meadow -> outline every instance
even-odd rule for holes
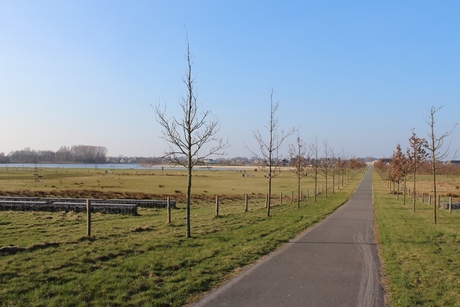
[[[412,198],[408,198],[405,206],[401,196],[398,201],[395,196],[391,194],[387,184],[374,169],[373,175],[374,203],[377,237],[380,244],[380,253],[382,261],[382,270],[389,302],[394,306],[460,306],[460,217],[459,210],[454,210],[451,215],[447,210],[438,209],[438,224],[433,224],[433,207],[427,203],[417,202],[417,210],[413,213]],[[458,183],[458,177],[440,176],[441,192],[445,198],[448,194],[455,194]],[[431,176],[421,176],[417,179],[420,183],[420,191],[428,194],[431,190],[430,182]]]
[[[34,168],[11,168],[9,169],[0,169],[0,195],[35,196],[92,197],[97,198],[164,198],[169,196],[180,201],[184,200],[187,182],[186,171],[182,169],[163,170],[151,170],[145,169],[133,170],[114,170],[109,172],[99,169],[48,169],[44,168],[39,171],[40,176],[39,181],[34,181]],[[241,198],[246,194],[253,198],[264,198],[267,190],[267,180],[262,172],[255,167],[240,167],[242,168],[214,171],[205,168],[194,170],[193,175],[193,189],[194,199],[200,200],[213,198],[218,195]],[[297,189],[295,173],[290,172],[290,167],[285,167],[273,182],[272,190],[274,195],[283,195],[290,198],[291,192]],[[307,176],[302,181],[304,195],[313,193],[314,184],[312,179]],[[324,178],[319,177],[318,186],[320,190],[325,188]]]
[[[273,206],[269,218],[263,205],[268,182],[262,173],[253,169],[219,171],[197,170],[193,178],[193,199],[191,216],[192,238],[185,239],[185,208],[183,199],[187,179],[184,171],[117,170],[112,173],[96,170],[45,169],[40,171],[40,181],[36,183],[31,169],[9,169],[0,171],[1,195],[118,198],[162,198],[168,196],[178,200],[177,209],[172,211],[172,224],[166,225],[166,210],[139,208],[138,216],[99,214],[92,214],[92,237],[86,237],[86,217],[84,213],[16,212],[8,211],[0,212],[0,306],[182,306],[192,302],[208,291],[220,284],[328,215],[346,201],[360,180],[362,174],[357,172],[347,180],[345,185],[326,198],[322,192],[314,204],[312,197],[303,199],[300,208],[289,199],[296,186],[295,174],[286,170],[273,180]],[[304,197],[312,191],[314,185],[310,177],[302,179]],[[214,195],[220,195],[220,215],[215,217]],[[244,213],[243,194],[249,194],[249,211]]]

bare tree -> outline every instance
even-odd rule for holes
[[[445,106],[436,107],[432,106],[429,111],[429,115],[426,121],[429,126],[429,130],[428,137],[429,135],[428,147],[429,155],[431,162],[431,167],[433,179],[433,192],[434,200],[433,213],[434,223],[437,224],[437,190],[436,181],[437,163],[445,158],[448,154],[450,144],[448,144],[447,148],[443,150],[445,139],[450,136],[455,128],[456,124],[454,126],[451,131],[438,135],[435,132],[435,126],[436,122],[435,118],[437,112]]]
[[[314,202],[317,202],[318,186],[318,179],[320,162],[319,159],[319,151],[318,142],[317,138],[315,138],[315,142],[311,144],[310,145],[310,155],[312,164],[312,168],[311,177],[313,178],[314,182]]]
[[[256,157],[260,164],[260,168],[265,172],[268,179],[268,187],[267,210],[267,216],[270,216],[270,210],[272,187],[272,179],[280,169],[281,163],[282,161],[279,155],[279,150],[285,139],[293,133],[292,129],[286,132],[284,130],[278,131],[278,121],[275,115],[279,106],[279,102],[275,103],[273,101],[274,90],[272,88],[270,95],[270,116],[268,126],[266,126],[268,133],[268,141],[263,137],[261,132],[258,130],[254,132],[254,137],[256,140],[259,147],[259,152],[253,152],[245,143],[245,147]]]
[[[337,158],[333,149],[331,149],[330,152],[330,173],[332,177],[332,192],[334,195],[335,191],[335,182],[339,172],[339,168],[337,162]]]
[[[324,157],[321,162],[321,167],[320,169],[322,174],[325,178],[326,185],[325,196],[327,199],[328,195],[328,177],[331,171],[331,149],[327,141],[323,142],[324,153]]]
[[[340,189],[340,185],[342,188],[344,185],[345,176],[347,165],[347,161],[345,157],[345,153],[342,152],[338,158],[337,159],[336,167],[339,178],[338,179],[338,189]]]
[[[300,138],[299,131],[295,130],[297,135],[296,140],[296,144],[291,144],[289,147],[290,158],[291,164],[294,168],[294,172],[297,178],[297,208],[300,208],[301,188],[301,179],[306,176],[307,176],[306,169],[308,166],[309,156],[308,158],[306,145],[302,139]]]
[[[417,137],[413,129],[412,131],[412,135],[409,139],[410,148],[408,151],[408,157],[410,157],[410,161],[413,178],[413,213],[416,209],[416,179],[417,171],[419,167],[426,159],[428,154],[426,151],[428,144],[426,139]]]
[[[180,106],[182,110],[181,118],[173,117],[169,119],[166,115],[166,108],[160,108],[159,104],[154,107],[158,123],[162,126],[162,137],[169,145],[169,150],[164,154],[174,163],[183,166],[187,169],[187,184],[186,207],[186,238],[191,237],[190,214],[192,182],[192,173],[193,167],[211,155],[222,155],[224,149],[228,147],[228,143],[217,136],[219,129],[218,120],[211,117],[210,111],[200,111],[197,100],[194,88],[195,84],[195,80],[192,74],[192,69],[193,63],[190,51],[190,45],[187,36],[187,51],[186,55],[187,69],[183,81],[187,89],[185,97],[181,98]]]

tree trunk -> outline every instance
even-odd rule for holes
[[[432,165],[433,183],[433,188],[434,200],[433,213],[434,223],[437,224],[437,208],[436,200],[437,196],[436,179],[436,160],[434,154],[433,155]]]
[[[189,158],[188,175],[187,189],[186,204],[186,237],[189,238],[191,237],[191,222],[190,218],[191,202],[191,196],[192,178],[192,174],[191,157]]]
[[[271,168],[270,166],[269,179],[269,186],[267,200],[267,216],[270,217],[271,198],[272,187],[271,182],[272,179],[271,174]]]
[[[325,178],[326,182],[326,184],[325,197],[328,198],[328,186],[327,188],[328,180],[327,182],[328,178],[327,172],[329,171],[326,170]]]
[[[403,198],[403,204],[406,205],[406,193],[407,179],[408,178],[404,177],[404,183]]]
[[[298,193],[296,194],[298,194],[297,201],[297,208],[300,208],[300,197],[301,199],[300,195],[301,187],[300,180],[300,176],[298,176],[297,185],[297,189]]]
[[[413,194],[413,212],[417,211],[416,210],[416,196],[417,198],[416,189],[416,167],[414,170],[414,177]]]

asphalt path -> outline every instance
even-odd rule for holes
[[[379,269],[377,247],[374,241],[371,174],[369,169],[351,198],[335,212],[314,227],[306,231],[261,261],[215,290],[192,306],[196,307],[211,306],[264,306],[344,306],[375,307],[384,306],[384,298]]]

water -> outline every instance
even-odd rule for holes
[[[8,169],[39,168],[51,168],[74,169],[86,169],[91,170],[100,169],[117,170],[115,169],[136,170],[185,170],[186,168],[182,166],[156,165],[127,164],[113,164],[109,163],[103,164],[70,164],[36,163],[38,164],[30,163],[0,163],[0,169]],[[240,167],[236,166],[235,167],[203,166],[195,166],[193,170],[208,170],[212,171],[223,170],[227,170],[244,169],[244,167]]]
[[[0,163],[0,168],[36,168],[34,167],[41,168],[52,168],[75,169],[134,169],[161,169],[162,166],[157,165],[151,166],[145,166],[137,164],[113,164],[109,163],[105,164],[58,164],[36,163],[38,164],[30,163]],[[165,167],[166,169],[170,167]]]

